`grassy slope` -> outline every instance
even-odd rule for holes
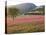
[[[20,24],[17,24],[10,26],[7,27],[7,32],[10,33],[19,33],[24,32],[22,33],[27,32],[43,32],[44,30],[44,24],[43,23],[41,24],[33,23],[35,24],[31,23],[24,23]]]

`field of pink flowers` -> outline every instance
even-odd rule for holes
[[[42,15],[32,15],[28,16],[21,16],[15,17],[14,22],[13,24],[13,18],[10,17],[10,19],[8,16],[7,21],[7,25],[12,25],[22,23],[29,23],[27,22],[34,23],[44,23],[44,16]]]

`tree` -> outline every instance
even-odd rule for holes
[[[18,16],[19,14],[19,9],[15,8],[10,8],[8,9],[8,13],[11,17],[12,15],[13,21],[14,24],[14,17]]]

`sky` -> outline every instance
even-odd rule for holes
[[[11,5],[15,5],[25,3],[33,3],[38,6],[43,5],[45,5],[45,0],[7,0],[7,4],[8,6]]]

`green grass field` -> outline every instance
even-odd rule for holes
[[[37,24],[39,23],[33,23],[35,24],[31,23],[18,23],[20,24],[16,24],[9,26],[7,26],[7,33],[24,33],[35,32],[44,32],[44,24],[43,23],[39,24],[41,23]]]

